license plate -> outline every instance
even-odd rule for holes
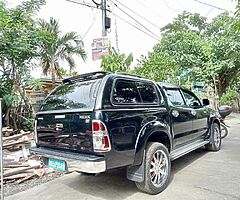
[[[65,161],[55,159],[51,158],[49,158],[48,165],[50,168],[56,169],[60,171],[65,171],[66,167],[65,165]]]

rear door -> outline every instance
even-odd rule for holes
[[[37,127],[38,145],[52,148],[72,150],[82,152],[92,151],[92,142],[91,123],[95,101],[99,85],[101,81],[100,79],[95,79],[97,80],[84,81],[72,83],[66,83],[59,86],[48,96],[42,105],[36,117],[37,123]]]
[[[194,117],[195,116],[191,113],[192,109],[187,107],[186,106],[181,92],[179,88],[165,88],[166,96],[167,94],[168,103],[170,108],[169,113],[171,119],[172,125],[172,129],[174,140],[174,148],[176,148],[184,144],[189,142],[189,137],[193,132],[193,128],[192,124]]]
[[[191,109],[192,109],[192,114],[194,114],[193,123],[193,133],[189,139],[194,140],[198,139],[203,138],[206,133],[207,133],[208,123],[208,117],[209,115],[207,109],[203,106],[202,105],[200,101],[196,96],[195,94],[188,90],[184,89],[182,89],[183,95],[185,99],[186,105],[188,107]]]
[[[114,147],[113,151],[115,152],[114,157],[115,165],[117,166],[133,164],[134,160],[135,150],[141,128],[149,122],[157,119],[158,112],[160,112],[155,110],[159,107],[159,98],[156,87],[152,82],[148,81],[140,81],[137,79],[120,78],[116,78],[113,82],[113,86],[110,99],[112,104],[110,109],[104,109],[103,113],[106,117],[107,121],[106,122],[109,129],[111,140],[112,138],[112,146]]]
[[[86,151],[92,151],[92,145],[91,122],[91,112],[79,112],[59,114],[60,113],[52,113],[48,114],[37,114],[37,123],[38,145],[40,146],[49,147],[53,148],[60,149],[72,150],[81,152]]]

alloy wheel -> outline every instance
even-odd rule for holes
[[[165,152],[161,150],[157,150],[153,155],[151,161],[151,165],[149,173],[150,173],[151,180],[152,184],[156,187],[161,187],[167,179],[168,175],[168,165],[169,165],[167,156]]]
[[[214,142],[216,147],[218,148],[220,144],[221,140],[221,135],[220,131],[218,127],[214,127]]]

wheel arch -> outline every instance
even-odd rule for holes
[[[136,147],[136,149],[134,162],[133,165],[139,165],[141,164],[143,160],[144,150],[148,142],[158,142],[163,144],[164,145],[165,145],[169,152],[170,153],[172,149],[172,137],[169,130],[168,132],[168,130],[167,126],[155,126],[150,130],[146,131],[143,133],[139,133],[140,135],[144,135],[144,137],[141,137],[138,142],[137,140]]]
[[[157,131],[155,132],[154,132],[150,135],[148,137],[145,145],[145,147],[148,142],[157,142],[161,143],[167,148],[170,153],[171,151],[171,144],[172,146],[171,142],[172,143],[170,139],[168,134],[166,132],[162,131]]]
[[[214,123],[218,124],[219,128],[220,126],[220,122],[219,118],[215,115],[211,115],[208,121],[208,131],[206,136],[205,139],[209,139],[211,136],[211,128],[213,124]]]
[[[213,119],[211,124],[215,123],[219,125],[220,128],[220,120],[217,118],[215,118]]]

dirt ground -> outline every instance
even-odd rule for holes
[[[60,177],[64,175],[63,173],[56,171],[55,172],[45,175],[40,178],[35,177],[35,178],[28,180],[20,184],[19,184],[16,182],[8,183],[4,184],[4,196],[9,196],[20,192],[23,191],[27,190],[33,187],[37,186],[55,179]]]

